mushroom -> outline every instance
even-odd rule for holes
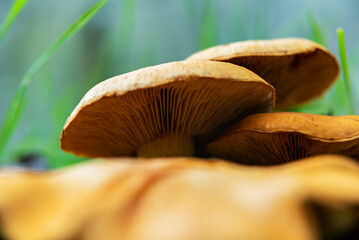
[[[327,116],[303,113],[285,112],[272,113],[254,114],[240,121],[231,127],[215,140],[207,145],[208,151],[215,156],[248,164],[270,165],[283,163],[319,154],[328,153],[343,154],[354,158],[359,159],[359,116]]]
[[[150,161],[141,160],[137,162],[131,158],[89,161],[61,170],[46,172],[32,172],[14,173],[10,170],[0,170],[0,213],[2,233],[11,240],[66,239],[93,240],[97,239],[116,240],[210,240],[227,239],[314,240],[330,232],[332,237],[355,228],[355,221],[359,221],[352,207],[359,204],[359,165],[346,157],[325,155],[273,167],[259,167],[243,166],[218,160],[207,161],[191,158],[154,159]],[[333,219],[343,223],[332,232],[331,225],[320,225],[320,217],[319,213],[331,213]],[[320,206],[323,211],[318,212],[312,204]]]
[[[163,64],[142,69],[109,79],[93,87],[84,97],[67,120],[61,135],[61,148],[74,154],[88,157],[134,155],[141,157],[184,156],[194,155],[194,149],[195,137],[209,138],[232,122],[252,113],[266,112],[271,110],[274,100],[274,89],[257,75],[246,69],[232,64],[208,61],[183,61]]]
[[[81,239],[77,235],[90,219],[99,203],[99,197],[103,195],[107,188],[109,189],[113,181],[120,185],[121,180],[131,168],[134,161],[128,161],[125,159],[119,164],[113,164],[109,161],[89,161],[88,163],[75,165],[58,170],[39,172],[41,171],[19,171],[16,169],[0,169],[0,232],[6,239],[19,240],[40,240]],[[131,193],[128,190],[128,197]],[[141,179],[140,175],[137,179]]]
[[[237,42],[223,45],[215,46],[196,53],[189,57],[190,60],[197,60],[201,59],[221,61],[233,63],[248,68],[259,75],[276,88],[276,109],[281,109],[305,102],[315,97],[319,96],[331,85],[338,75],[339,71],[339,67],[335,57],[323,47],[307,39],[287,38],[289,39],[260,40]]]

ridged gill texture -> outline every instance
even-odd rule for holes
[[[197,60],[202,59],[228,62],[245,67],[256,73],[276,88],[276,109],[281,109],[305,102],[313,98],[320,96],[334,81],[338,75],[339,71],[339,66],[334,55],[321,46],[311,41],[304,39],[289,38],[287,39],[261,40],[237,42],[223,45],[215,46],[196,53],[189,57],[190,60]]]
[[[230,128],[223,134],[211,143],[207,145],[209,152],[218,157],[249,164],[264,165],[268,165],[284,163],[303,158],[326,153],[337,154],[342,154],[359,160],[359,116],[325,116],[313,114],[286,112],[280,113],[272,113],[254,114],[242,120]]]
[[[274,91],[272,87],[259,77],[250,71],[232,64],[206,61],[188,61],[169,63],[143,69],[116,77],[100,83],[88,92],[66,122],[61,138],[61,149],[85,156],[109,156],[132,155],[139,146],[170,136],[212,136],[231,122],[252,113],[269,111],[272,107],[274,100]]]

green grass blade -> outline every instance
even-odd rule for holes
[[[200,49],[204,49],[213,46],[217,44],[218,29],[217,22],[217,13],[215,3],[215,1],[205,1],[204,3],[201,21],[200,41],[199,46]]]
[[[291,111],[310,113],[327,115],[328,114],[332,114],[338,106],[342,108],[338,101],[333,102],[329,91],[324,95],[320,97],[320,98],[310,102],[303,105],[295,106],[287,110]],[[311,31],[310,38],[314,41],[326,47],[326,41],[324,36],[323,31],[320,25],[317,21],[312,11],[308,10],[306,14],[308,24]],[[330,102],[332,104],[327,104]]]
[[[311,32],[312,39],[316,42],[324,46],[326,46],[327,45],[325,39],[322,29],[318,23],[314,15],[311,11],[308,11],[307,14],[307,21],[308,21]]]
[[[115,71],[116,73],[121,72],[121,73],[126,72],[132,70],[137,67],[133,62],[129,61],[130,57],[130,51],[128,51],[128,48],[133,48],[133,40],[135,32],[133,31],[135,30],[136,18],[137,0],[122,0],[121,5],[120,16],[118,28],[119,27],[118,43],[114,45],[117,47],[111,51],[116,53],[118,58],[121,62],[120,66]]]
[[[2,124],[0,135],[0,156],[2,156],[4,149],[4,147],[9,137],[14,130],[14,123],[19,116],[18,111],[24,97],[26,91],[33,78],[36,73],[41,67],[56,51],[60,47],[73,35],[78,31],[100,10],[109,0],[100,0],[95,4],[84,14],[63,33],[55,42],[55,43],[48,48],[29,68],[25,74],[19,85],[9,110]]]
[[[339,48],[340,58],[342,73],[342,77],[344,82],[345,90],[349,107],[349,113],[347,114],[355,114],[355,109],[353,95],[351,88],[350,78],[348,68],[346,53],[345,46],[345,41],[344,32],[342,28],[337,29],[338,44]]]
[[[12,5],[9,12],[8,13],[0,27],[0,44],[14,21],[18,15],[25,6],[27,4],[28,0],[15,0]]]
[[[120,34],[120,41],[127,43],[131,42],[134,35],[135,26],[136,20],[136,16],[137,0],[123,0],[121,5],[120,20],[119,24]],[[124,45],[119,45],[117,46],[121,47]]]

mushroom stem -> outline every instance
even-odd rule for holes
[[[184,136],[172,135],[167,137],[159,139],[153,142],[148,143],[138,147],[136,151],[137,156],[145,158],[161,157],[182,156],[194,156],[194,142],[193,137],[189,136]]]

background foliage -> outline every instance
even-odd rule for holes
[[[356,67],[359,62],[359,32],[357,28],[359,24],[359,0],[318,0],[314,1],[276,0],[180,0],[112,0],[102,8],[84,28],[78,32],[54,54],[37,72],[24,97],[21,116],[1,158],[3,163],[8,164],[18,161],[22,156],[32,154],[41,159],[50,167],[57,167],[83,160],[61,151],[59,147],[59,138],[64,122],[84,94],[97,83],[113,76],[147,66],[183,59],[196,51],[213,45],[251,39],[267,39],[285,37],[302,37],[314,40],[324,45],[339,58],[339,52],[336,28],[341,27],[345,30],[345,43],[348,67],[348,73],[353,99],[349,101],[343,79],[339,79],[326,95],[312,103],[297,107],[292,110],[315,113],[339,115],[348,114],[353,104],[357,114],[359,110],[357,102],[359,94],[359,68]],[[18,2],[26,3],[14,16],[14,23],[0,41],[0,121],[3,122],[20,81],[29,67],[44,52],[84,13],[98,1],[92,0],[65,0],[59,1],[23,0]],[[0,0],[0,23],[4,23],[14,1],[10,0]]]

